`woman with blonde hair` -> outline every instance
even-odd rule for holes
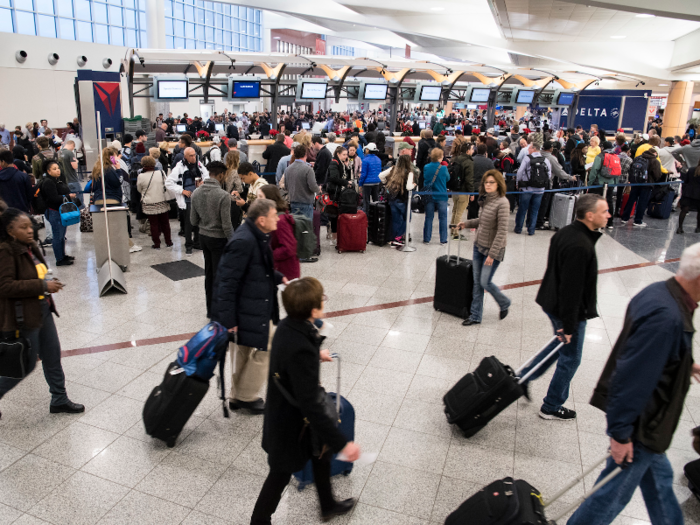
[[[237,197],[236,195],[240,195],[243,191],[243,185],[240,177],[237,171],[240,163],[240,155],[238,150],[230,150],[225,157],[225,162],[227,169],[225,179],[223,183],[223,189],[231,195],[232,206],[231,207],[231,219],[234,229],[238,227],[242,221],[242,211],[240,207],[236,205]]]
[[[307,163],[312,164],[316,161],[316,152],[312,145],[312,135],[305,131],[301,131],[294,136],[294,141],[301,145],[304,145],[307,151]]]
[[[458,229],[469,228],[477,228],[474,244],[473,255],[473,296],[470,315],[462,324],[468,326],[481,323],[483,311],[484,290],[488,291],[499,305],[501,321],[507,316],[511,302],[492,281],[493,276],[504,257],[506,245],[508,223],[510,211],[509,202],[505,196],[506,192],[506,185],[502,174],[497,170],[488,170],[482,178],[479,193],[480,214],[479,218],[468,220],[457,225]]]
[[[591,164],[595,161],[595,159],[601,152],[601,148],[599,147],[600,143],[600,138],[596,136],[592,136],[589,141],[590,147],[589,145],[588,151],[586,155],[586,165]]]
[[[169,157],[169,143],[166,141],[164,141],[159,144],[159,148],[160,152],[158,159],[162,167],[163,171],[168,172],[170,166]]]

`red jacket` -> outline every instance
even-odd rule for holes
[[[290,280],[295,279],[300,277],[300,264],[297,255],[297,242],[294,232],[294,220],[291,214],[287,213],[280,213],[276,231],[273,231],[271,236],[270,245],[273,251],[274,263],[274,268]]]

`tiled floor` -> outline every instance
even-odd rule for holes
[[[142,344],[139,340],[192,332],[205,325],[203,278],[172,282],[149,266],[185,257],[179,236],[174,249],[151,250],[148,237],[135,233],[144,251],[134,254],[127,278],[128,294],[99,298],[90,234],[80,234],[70,227],[68,251],[78,257],[75,266],[55,270],[67,287],[55,298],[61,315],[57,322],[64,351],[128,342],[117,349],[63,358],[70,397],[88,406],[85,415],[48,415],[49,394],[42,375],[35,372],[0,403],[0,524],[246,524],[267,470],[266,457],[260,446],[262,418],[236,413],[224,420],[213,386],[187,426],[174,450],[146,436],[140,416],[145,398],[159,381],[181,342]],[[669,265],[657,265],[599,275],[599,319],[589,322],[582,364],[575,378],[568,404],[580,414],[575,422],[550,422],[537,417],[538,403],[518,402],[496,418],[485,430],[468,441],[446,424],[441,397],[454,382],[491,354],[516,367],[537,350],[551,335],[548,320],[534,301],[537,284],[507,290],[513,304],[506,320],[498,321],[496,303],[488,296],[482,325],[462,328],[460,320],[434,311],[430,302],[334,317],[326,346],[342,355],[342,392],[354,405],[357,417],[356,440],[365,451],[379,453],[375,464],[356,468],[350,476],[333,479],[337,496],[360,499],[353,513],[333,523],[397,525],[438,524],[467,497],[494,479],[510,476],[526,479],[549,496],[606,452],[605,415],[586,403],[618,334],[629,298],[647,284],[670,277]],[[370,246],[366,254],[334,252],[324,239],[320,262],[303,266],[304,274],[320,278],[330,298],[327,309],[335,311],[430,297],[434,290],[435,258],[446,251],[435,242],[428,247],[418,242],[414,254]],[[598,245],[599,267],[605,269],[679,257],[682,247],[700,239],[697,234],[673,237],[676,218],[666,221],[647,220],[649,228],[639,231],[628,225],[603,236]],[[515,284],[542,279],[551,232],[539,232],[533,237],[509,234],[506,256],[494,279],[498,284]],[[700,523],[700,506],[686,487],[682,465],[698,457],[691,447],[690,428],[700,424],[700,386],[693,386],[669,455],[676,475],[674,488],[683,506],[687,523]],[[318,522],[315,489],[300,491],[290,484],[273,521],[277,524],[312,524]],[[643,502],[638,493],[615,525],[639,525],[649,523]],[[323,364],[322,381],[328,389],[335,390],[336,364]],[[533,399],[542,399],[552,372],[532,386]],[[552,514],[583,493],[581,485],[552,507]],[[419,241],[423,217],[413,219],[413,238]],[[472,243],[462,243],[462,255],[470,255]],[[187,260],[203,265],[200,251]],[[584,481],[589,490],[595,473]]]

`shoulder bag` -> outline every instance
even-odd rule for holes
[[[18,379],[24,379],[32,369],[31,364],[31,343],[21,333],[24,322],[22,301],[16,301],[15,306],[15,313],[17,324],[16,332],[4,333],[0,336],[0,376]]]
[[[437,176],[442,165],[439,163],[432,180],[429,184],[424,186],[421,190],[421,192],[432,192],[433,185],[436,180]],[[433,197],[432,194],[421,194],[419,196],[424,210],[426,204],[433,201]]]

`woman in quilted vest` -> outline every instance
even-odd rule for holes
[[[509,203],[506,197],[506,186],[505,181],[501,173],[494,169],[486,172],[482,178],[480,189],[479,201],[481,212],[479,218],[468,220],[458,224],[458,229],[477,227],[473,253],[473,276],[474,280],[471,316],[461,324],[468,326],[481,323],[483,311],[484,290],[488,291],[498,303],[500,309],[499,320],[504,319],[507,315],[511,302],[492,281],[493,276],[504,257],[506,245],[508,221],[510,212]]]

